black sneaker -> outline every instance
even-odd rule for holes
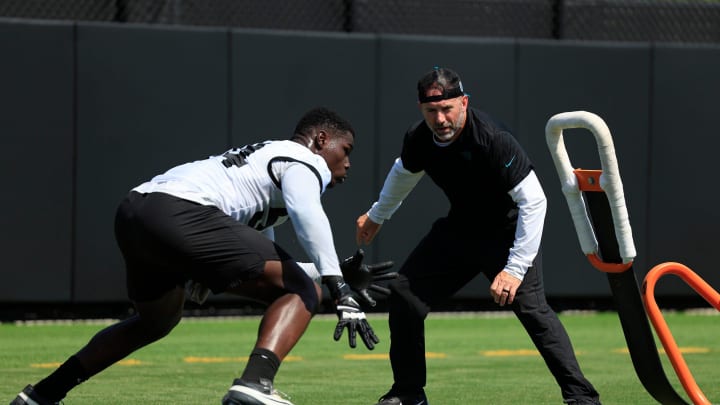
[[[563,403],[569,405],[601,405],[599,398],[591,397],[583,397],[579,398],[573,398],[564,400]]]
[[[9,405],[59,405],[59,402],[53,402],[45,399],[35,392],[32,385],[27,385],[17,396]]]
[[[429,405],[427,398],[423,390],[418,393],[411,394],[397,393],[392,390],[381,397],[376,405]]]
[[[259,383],[248,382],[241,379],[235,379],[232,386],[222,400],[222,405],[293,405],[290,401],[284,398],[285,395],[274,389],[272,383],[266,379],[260,379]]]

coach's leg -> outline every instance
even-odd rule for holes
[[[407,402],[415,403],[425,400],[424,388],[427,380],[424,322],[434,304],[450,297],[479,272],[478,266],[462,266],[463,238],[456,233],[447,218],[439,218],[433,225],[430,231],[413,250],[399,271],[399,277],[390,284],[391,294],[389,298],[390,359],[394,380],[393,387],[386,397],[408,393]]]
[[[512,305],[512,309],[524,327],[537,348],[560,387],[563,399],[590,399],[597,400],[599,395],[593,386],[584,376],[579,366],[569,337],[564,327],[546,300],[542,280],[542,276],[536,267],[531,267],[518,290]]]
[[[431,309],[411,291],[409,280],[402,273],[398,279],[392,282],[389,286],[392,292],[389,298],[389,321],[390,335],[390,360],[394,378],[393,390],[399,393],[412,393],[422,391],[426,383],[426,371],[424,321]]]
[[[105,328],[96,334],[82,349],[72,356],[55,371],[50,375],[35,385],[34,389],[41,396],[53,402],[58,402],[74,387],[137,350],[167,335],[178,323],[181,318],[184,301],[184,289],[178,287],[166,293],[160,298],[152,301],[135,303],[137,313],[129,318]]]

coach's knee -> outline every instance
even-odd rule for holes
[[[402,313],[415,318],[424,319],[430,311],[429,306],[419,297],[412,291],[410,283],[407,277],[401,274],[398,278],[390,283],[388,287],[392,291],[389,300],[390,310],[397,313]]]

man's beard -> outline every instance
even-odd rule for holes
[[[453,138],[457,133],[460,129],[465,118],[465,112],[462,112],[458,117],[458,119],[449,126],[443,128],[449,128],[452,130],[444,134],[439,134],[434,127],[432,130],[432,132],[438,142],[447,142],[453,139]]]

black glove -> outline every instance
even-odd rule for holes
[[[345,328],[348,328],[349,347],[356,348],[356,335],[358,331],[361,338],[368,349],[373,350],[376,343],[379,343],[379,338],[376,336],[359,304],[353,297],[350,288],[345,282],[342,277],[336,276],[324,277],[324,282],[327,286],[333,299],[336,301],[336,310],[339,321],[336,326],[333,337],[337,342],[341,337]]]
[[[398,277],[398,273],[387,270],[394,265],[394,261],[389,261],[368,265],[362,263],[364,256],[364,251],[359,248],[354,255],[345,259],[339,264],[345,280],[358,295],[372,307],[376,306],[376,301],[371,297],[368,290],[376,292],[386,296],[390,294],[390,290],[375,283],[374,282],[393,279]]]
[[[192,280],[188,280],[185,285],[186,297],[188,299],[191,301],[201,305],[205,302],[210,292],[209,288],[198,282]]]

